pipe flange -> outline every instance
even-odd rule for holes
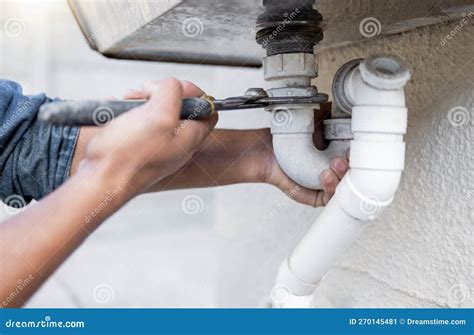
[[[346,78],[350,72],[351,73],[354,68],[358,67],[363,60],[362,58],[358,58],[350,61],[341,66],[336,73],[333,80],[332,91],[333,98],[336,105],[345,113],[351,115],[353,106],[348,97],[346,96],[344,87]]]
[[[396,56],[377,55],[375,56],[371,56],[360,63],[359,68],[362,79],[369,85],[377,89],[386,90],[394,90],[403,88],[410,79],[411,75],[408,69],[400,58]]]

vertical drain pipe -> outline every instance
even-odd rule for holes
[[[351,142],[350,169],[337,188],[334,196],[290,256],[284,261],[279,270],[277,282],[272,292],[273,307],[308,307],[313,292],[322,278],[334,262],[357,237],[369,221],[374,221],[391,202],[399,184],[404,164],[405,144],[403,140],[407,125],[407,110],[405,106],[405,97],[403,88],[410,78],[410,72],[396,56],[374,56],[359,62],[348,62],[336,76],[334,83],[335,100],[343,105],[339,107],[352,110],[352,130],[354,138]]]
[[[317,76],[317,59],[314,53],[314,47],[323,37],[321,26],[322,18],[319,12],[313,9],[314,0],[264,0],[265,12],[257,19],[257,42],[266,49],[267,56],[263,58],[264,77],[270,84],[271,88],[267,90],[268,95],[274,97],[303,96],[314,96],[318,94],[317,88],[311,85],[311,80]],[[272,106],[266,109],[271,112],[271,132],[273,136],[273,150],[280,166],[289,177],[300,185],[313,189],[321,189],[319,174],[330,166],[330,159],[343,153],[348,146],[333,143],[323,152],[316,149],[313,142],[314,122],[314,112],[320,105],[303,104],[299,105],[288,105]]]

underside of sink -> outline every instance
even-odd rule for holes
[[[255,67],[261,66],[261,62],[265,52],[255,41],[257,17],[266,11],[261,0],[130,0],[126,1],[108,0],[97,1],[85,0],[69,0],[70,6],[90,46],[107,57],[127,59]],[[473,0],[333,0],[319,0],[314,6],[323,16],[322,26],[325,38],[316,47],[316,51],[394,34],[424,26],[461,18],[474,10]]]

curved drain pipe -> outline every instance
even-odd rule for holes
[[[303,105],[290,105],[274,106],[267,108],[271,113],[271,129],[274,153],[281,168],[292,180],[305,187],[312,189],[321,189],[319,176],[322,171],[329,168],[331,159],[344,153],[348,144],[341,141],[333,141],[326,150],[320,151],[315,148],[313,140],[314,126],[314,110],[320,106],[305,104]],[[266,91],[271,96],[311,96],[317,93],[317,88],[311,85],[311,80],[317,76],[317,62],[315,54],[303,53],[289,53],[263,57],[264,79],[269,82],[272,87]]]
[[[374,56],[361,61],[352,61],[343,66],[336,76],[334,84],[335,101],[344,109],[351,110],[353,139],[350,144],[350,169],[337,188],[334,196],[292,253],[280,267],[276,284],[272,292],[273,307],[308,307],[313,292],[322,278],[332,265],[334,261],[356,238],[369,222],[375,220],[391,202],[398,187],[404,166],[405,146],[403,139],[407,125],[407,113],[403,88],[410,78],[409,71],[398,58],[390,56]],[[280,163],[289,176],[304,186],[315,188],[319,187],[319,182],[314,176],[318,174],[318,170],[330,166],[326,156],[315,152],[308,135],[311,130],[310,113],[303,109],[289,114],[297,121],[298,127],[291,122],[280,126],[271,126],[274,137],[274,148]],[[308,166],[290,166],[290,164],[312,164]],[[285,112],[272,111],[275,114]],[[277,114],[273,117],[278,122]]]

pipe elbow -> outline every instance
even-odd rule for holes
[[[335,75],[332,89],[335,102],[345,113],[352,114],[352,109],[355,105],[362,106],[405,106],[405,96],[403,88],[409,80],[411,76],[410,72],[401,59],[395,56],[376,55],[365,59],[356,59],[348,62],[341,67]]]
[[[404,86],[410,78],[410,73],[401,60],[393,56],[375,56],[365,59],[355,69],[353,62],[347,64],[351,69],[347,72],[342,72],[345,76],[343,84],[345,93],[343,101],[348,103],[351,107],[352,119],[352,130],[355,138],[351,143],[351,151],[350,170],[340,183],[336,191],[335,197],[340,206],[351,216],[359,220],[366,221],[376,219],[380,214],[391,202],[400,182],[401,174],[405,164],[405,145],[403,138],[407,128],[407,113],[404,90]]]
[[[314,146],[311,133],[301,134],[274,134],[273,139],[273,146],[275,155],[280,166],[287,176],[300,185],[312,189],[321,189],[319,177],[319,173],[323,170],[329,167],[330,161],[326,154],[317,150]]]
[[[347,149],[349,145],[348,141],[332,141],[328,147],[324,151],[320,151],[315,147],[313,142],[314,122],[314,110],[311,108],[294,106],[290,109],[286,108],[276,108],[272,110],[271,119],[271,127],[273,147],[274,152],[279,165],[288,177],[300,185],[312,189],[321,189],[319,176],[322,171],[329,168],[331,159],[344,153]]]

